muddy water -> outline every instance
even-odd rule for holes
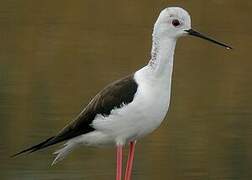
[[[76,150],[65,160],[56,166],[49,167],[53,158],[52,153],[57,147],[53,147],[35,154],[10,160],[9,155],[26,146],[37,142],[52,135],[60,129],[80,111],[97,92],[108,83],[136,70],[148,62],[150,51],[152,26],[160,10],[167,6],[181,6],[187,9],[192,15],[193,27],[198,30],[234,46],[234,51],[229,51],[198,39],[189,37],[179,40],[176,51],[173,79],[172,100],[169,112],[165,121],[157,131],[140,141],[137,145],[133,179],[196,180],[210,179],[217,180],[247,180],[251,178],[252,154],[252,112],[252,60],[250,51],[252,44],[251,1],[221,0],[201,1],[197,0],[185,1],[134,1],[119,1],[111,0],[98,2],[90,0],[70,2],[66,0],[48,1],[17,1],[9,0],[0,3],[0,113],[1,120],[0,133],[0,178],[8,180],[34,180],[62,179],[109,180],[114,179],[115,167],[115,156],[113,148],[98,149],[94,148],[81,148]]]

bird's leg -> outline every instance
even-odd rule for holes
[[[116,180],[121,180],[122,174],[122,167],[123,153],[123,145],[119,145],[121,144],[117,145],[117,169],[116,176]]]
[[[130,180],[131,178],[133,164],[134,156],[135,147],[136,141],[131,141],[130,144],[129,152],[128,157],[126,169],[125,176],[125,180]]]

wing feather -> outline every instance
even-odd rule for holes
[[[75,137],[84,134],[91,132],[95,130],[91,125],[92,121],[95,119],[96,115],[100,114],[104,116],[108,116],[110,114],[111,110],[115,108],[119,108],[123,104],[128,104],[132,102],[138,86],[134,79],[134,74],[132,74],[112,83],[104,88],[103,90],[96,95],[78,116],[69,124],[62,129],[57,135],[50,138],[38,144],[19,152],[12,156],[15,156],[27,152],[33,152],[61,142]]]

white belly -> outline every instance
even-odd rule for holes
[[[112,110],[110,115],[106,117],[100,115],[96,117],[92,124],[94,128],[103,133],[107,135],[108,139],[110,139],[117,143],[123,144],[130,140],[134,140],[140,138],[156,129],[160,125],[164,118],[168,110],[170,98],[170,92],[169,85],[159,81],[163,84],[158,85],[156,81],[154,87],[151,83],[146,83],[141,79],[136,77],[136,81],[142,81],[137,83],[139,83],[138,89],[134,98],[132,102],[120,108]]]

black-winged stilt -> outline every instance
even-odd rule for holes
[[[177,7],[171,7],[163,10],[160,14],[154,26],[151,58],[148,64],[134,73],[130,75],[112,83],[99,92],[76,118],[56,135],[49,138],[42,142],[24,150],[14,155],[15,156],[27,152],[33,152],[61,142],[66,141],[65,146],[54,153],[58,154],[52,164],[54,164],[61,160],[75,147],[83,144],[90,145],[115,144],[117,148],[117,171],[116,180],[121,180],[122,174],[122,156],[123,146],[129,142],[130,147],[125,175],[125,180],[130,180],[136,140],[150,133],[160,125],[164,118],[168,110],[170,99],[172,73],[174,52],[177,39],[182,36],[189,35],[196,36],[210,41],[230,49],[231,47],[217,41],[209,38],[191,29],[191,19],[189,15],[184,9]]]

